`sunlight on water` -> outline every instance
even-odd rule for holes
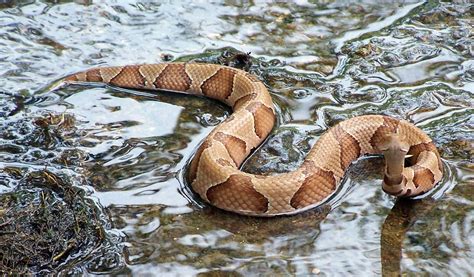
[[[33,267],[33,271],[92,274],[245,276],[250,275],[279,276],[283,275],[364,276],[400,274],[468,276],[473,274],[474,236],[472,225],[474,215],[473,180],[474,117],[473,6],[467,2],[371,1],[354,2],[338,1],[249,2],[231,1],[220,3],[204,1],[165,2],[141,1],[8,1],[0,1],[0,191],[4,203],[15,203],[24,210],[30,204],[66,207],[70,197],[85,196],[85,206],[73,206],[78,216],[87,211],[93,219],[93,228],[80,227],[88,243],[73,245],[67,238],[61,249],[68,249],[42,267]],[[110,88],[76,86],[51,90],[57,80],[73,72],[100,65],[121,65],[175,60],[219,63],[238,51],[251,53],[251,70],[269,88],[277,108],[279,125],[264,145],[245,162],[243,169],[253,173],[271,174],[296,169],[319,136],[339,121],[362,114],[385,114],[411,121],[433,138],[440,150],[445,170],[441,184],[422,201],[397,201],[381,191],[382,162],[376,158],[366,158],[357,163],[345,180],[339,194],[322,207],[293,217],[257,219],[233,215],[207,206],[187,188],[183,177],[190,158],[203,138],[231,113],[228,109],[212,101],[168,93],[146,94]],[[8,225],[0,218],[0,231],[5,238],[14,238]],[[0,214],[9,216],[16,208],[0,206]]]

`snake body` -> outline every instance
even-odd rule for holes
[[[442,164],[437,150],[431,139],[421,130],[409,122],[382,115],[370,115],[354,117],[339,123],[323,134],[311,150],[300,167],[291,172],[272,176],[254,175],[239,170],[240,166],[253,150],[268,136],[275,124],[275,109],[270,95],[263,83],[254,76],[244,71],[220,65],[192,63],[165,63],[94,68],[68,76],[65,83],[102,83],[125,88],[152,90],[167,90],[208,97],[221,101],[233,109],[233,114],[213,130],[204,140],[196,152],[187,172],[187,180],[193,190],[205,201],[219,208],[241,214],[257,216],[270,216],[296,213],[316,206],[322,203],[335,192],[350,164],[361,156],[369,154],[385,154],[386,163],[383,190],[392,195],[400,197],[414,196],[427,192],[442,178]],[[411,156],[406,162],[411,166],[404,167],[405,155]]]

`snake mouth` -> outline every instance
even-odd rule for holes
[[[414,165],[415,163],[413,162],[412,157],[415,155],[411,154],[406,154],[404,158],[404,167],[410,167]]]

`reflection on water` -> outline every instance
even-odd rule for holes
[[[401,266],[403,242],[409,228],[413,225],[417,218],[422,217],[434,207],[435,203],[426,201],[412,201],[398,200],[385,220],[382,227],[381,240],[381,253],[382,273],[384,276],[393,275],[399,275],[401,271]]]
[[[61,269],[65,272],[140,274],[158,273],[219,276],[274,275],[396,275],[400,273],[466,276],[473,273],[474,234],[472,229],[473,213],[474,84],[472,4],[407,1],[366,1],[354,3],[343,1],[302,1],[274,3],[230,2],[223,4],[196,1],[160,3],[153,1],[124,1],[107,3],[88,1],[11,1],[0,3],[0,191],[5,195],[13,191],[26,175],[45,168],[58,176],[70,176],[64,182],[81,188],[104,213],[101,217],[110,222],[101,246],[90,254]],[[298,166],[316,139],[336,122],[361,114],[387,114],[414,122],[435,140],[443,157],[446,171],[442,184],[432,196],[437,200],[396,201],[380,190],[381,163],[376,159],[365,159],[356,166],[345,182],[340,196],[328,206],[296,216],[262,220],[232,215],[207,206],[186,189],[182,177],[189,158],[206,134],[229,115],[228,109],[212,101],[168,94],[146,95],[100,87],[69,87],[52,92],[47,87],[66,74],[97,65],[114,65],[172,60],[217,62],[234,49],[251,53],[253,65],[250,69],[269,87],[277,107],[280,126],[272,132],[270,139],[244,165],[245,171],[268,174],[290,170]]]

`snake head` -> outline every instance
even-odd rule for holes
[[[389,134],[384,136],[381,140],[376,146],[380,152],[384,155],[385,161],[385,168],[384,187],[389,183],[392,187],[395,186],[402,185],[403,181],[403,175],[402,175],[404,168],[406,155],[410,149],[410,145],[398,134]]]
[[[388,134],[381,139],[380,142],[377,143],[376,148],[384,154],[385,156],[388,155],[392,157],[405,156],[408,152],[410,148],[410,145],[398,134]]]

